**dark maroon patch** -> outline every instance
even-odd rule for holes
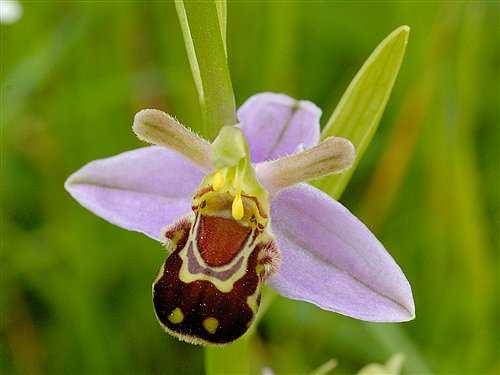
[[[197,239],[198,249],[201,256],[208,266],[219,267],[230,263],[241,250],[245,243],[251,231],[251,229],[240,224],[235,220],[215,216],[199,215],[199,225]]]
[[[175,251],[166,260],[163,273],[154,285],[153,290],[153,301],[156,313],[159,319],[168,329],[181,335],[202,339],[207,342],[222,344],[233,341],[245,333],[253,319],[253,313],[247,303],[247,298],[255,293],[256,289],[259,285],[259,278],[255,270],[257,262],[258,250],[254,250],[249,259],[246,272],[242,278],[235,282],[233,289],[227,293],[221,293],[210,281],[196,281],[189,283],[182,282],[178,277],[182,262],[179,253],[185,245],[188,235],[179,241]],[[203,326],[203,321],[210,317],[217,319],[219,323],[215,332],[211,334]],[[181,309],[185,318],[178,324],[171,323],[168,318],[172,311],[177,308]],[[261,301],[259,296],[256,301]]]

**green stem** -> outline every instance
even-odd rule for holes
[[[227,14],[227,5],[225,0],[196,2],[176,0],[175,4],[182,31],[194,81],[198,94],[203,120],[202,134],[211,140],[222,126],[236,124],[235,105],[234,98],[227,60],[226,34]],[[205,349],[205,367],[207,375],[232,374],[249,374],[250,370],[249,342],[250,334],[230,344],[222,347],[210,346]]]
[[[214,1],[214,0],[199,2],[176,0],[175,4],[185,43],[187,53],[201,108],[203,121],[201,134],[209,139],[213,139],[219,128],[225,125],[236,125],[235,103],[227,60],[225,41],[226,9],[225,1]]]

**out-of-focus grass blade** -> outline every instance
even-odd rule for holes
[[[220,29],[224,47],[226,54],[226,58],[227,56],[227,41],[226,37],[227,33],[227,4],[226,0],[218,0],[220,1],[216,1],[216,5],[217,9],[219,24]]]
[[[203,120],[202,133],[209,139],[213,138],[219,128],[225,125],[232,125],[236,124],[234,97],[226,55],[225,42],[225,20],[226,6],[215,1],[195,2],[176,0],[175,4],[183,35],[188,57],[198,94]]]
[[[309,374],[310,375],[326,375],[330,373],[334,370],[337,365],[337,361],[335,359],[331,359],[319,367]]]
[[[488,365],[494,355],[489,348],[494,346],[493,329],[484,329],[485,324],[493,327],[498,318],[494,318],[494,295],[496,273],[491,261],[491,245],[487,230],[488,226],[485,216],[486,205],[481,189],[478,156],[483,150],[478,150],[474,140],[476,130],[480,124],[477,115],[482,93],[479,88],[479,73],[483,66],[484,21],[487,8],[482,4],[474,4],[465,8],[460,35],[460,41],[456,77],[457,81],[454,132],[449,134],[454,141],[447,150],[450,155],[450,167],[449,182],[453,188],[449,194],[451,218],[450,227],[461,230],[450,230],[451,240],[455,247],[456,255],[463,260],[464,270],[463,279],[470,289],[468,296],[474,301],[473,308],[467,307],[465,312],[471,326],[470,332],[478,332],[470,338],[470,347],[463,359],[468,363],[462,367],[472,372]]]
[[[317,186],[334,197],[340,196],[360,159],[363,155],[376,130],[398,73],[404,55],[410,29],[406,26],[401,26],[395,30],[380,43],[364,64],[347,89],[329,120],[322,133],[322,139],[334,135],[348,138],[356,148],[357,154],[354,166],[341,174],[324,178],[316,183]]]
[[[73,14],[66,17],[45,42],[41,43],[40,48],[25,58],[15,67],[9,72],[1,84],[0,90],[6,103],[2,103],[2,122],[8,123],[10,121],[23,110],[26,100],[40,84],[49,77],[54,67],[63,60],[72,46],[80,40],[84,35],[89,26],[89,19],[86,13],[81,13],[78,18]]]

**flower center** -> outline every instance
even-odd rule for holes
[[[262,230],[267,226],[269,209],[268,196],[267,192],[257,180],[254,169],[251,163],[246,141],[240,129],[236,127],[223,127],[213,143],[212,148],[213,163],[217,169],[204,178],[193,199],[193,210],[202,214],[230,218],[237,221],[241,224],[250,227],[258,227]]]
[[[249,174],[254,175],[252,166],[247,163],[242,158],[242,162],[236,166],[220,169],[206,176],[193,198],[192,206],[194,211],[203,215],[218,216],[234,220],[245,226],[262,230],[267,226],[269,210],[267,200],[267,192],[259,185],[257,180],[253,181],[249,178],[247,168],[252,168]]]

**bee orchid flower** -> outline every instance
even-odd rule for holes
[[[163,111],[147,109],[135,115],[133,129],[139,138],[153,145],[89,163],[68,178],[65,189],[84,207],[117,226],[142,233],[165,244],[167,257],[153,285],[153,303],[158,321],[168,332],[185,341],[201,344],[226,344],[243,335],[252,323],[258,311],[262,283],[266,283],[283,296],[312,303],[324,309],[366,321],[381,322],[399,322],[414,319],[414,304],[410,286],[399,266],[365,225],[336,200],[305,182],[333,173],[339,173],[351,166],[355,158],[355,149],[347,139],[332,136],[320,142],[320,108],[308,101],[298,101],[282,94],[262,93],[249,98],[237,112],[239,125],[223,127],[213,143],[203,140]]]

